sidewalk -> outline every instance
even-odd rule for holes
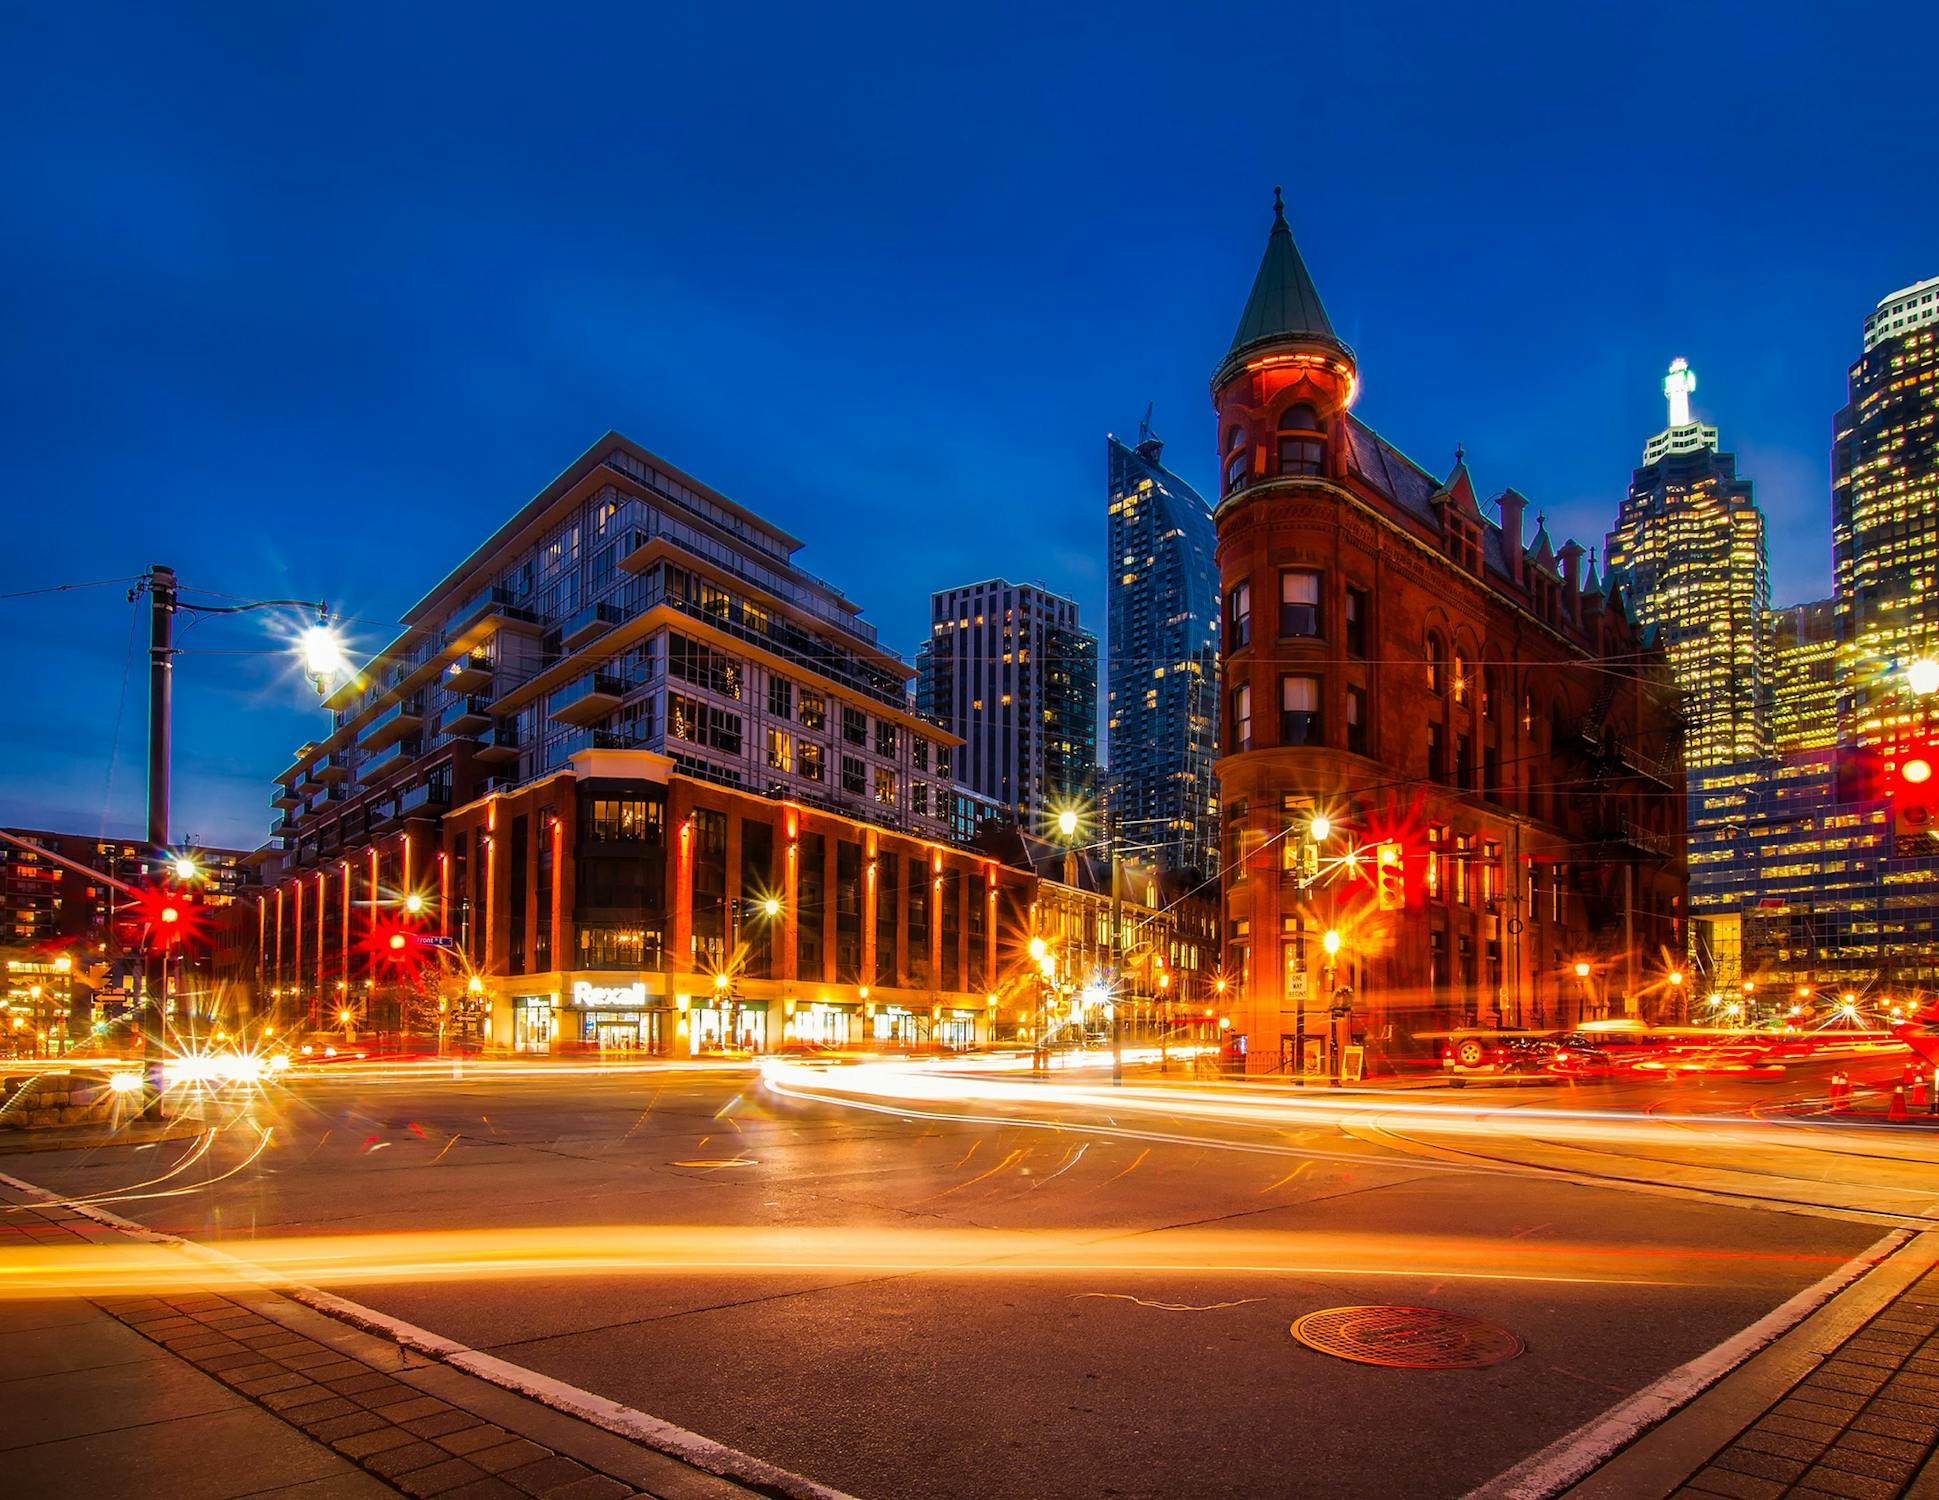
[[[1917,1238],[1711,1390],[1567,1491],[1566,1500],[1623,1500],[1667,1494],[1677,1500],[1939,1500],[1939,1232]]]
[[[400,1494],[456,1500],[623,1500],[746,1500],[751,1490],[268,1292],[228,1286],[224,1290],[154,1297],[0,1301],[0,1467],[9,1496],[89,1495],[94,1500],[152,1500],[157,1495],[219,1500],[273,1494],[280,1500],[359,1500]],[[43,1245],[126,1243],[119,1230],[0,1187],[0,1243],[8,1253]]]

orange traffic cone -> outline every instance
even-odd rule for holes
[[[1924,1108],[1928,1101],[1930,1084],[1928,1077],[1924,1072],[1915,1073],[1913,1083],[1908,1099],[1909,1105],[1914,1108]]]
[[[1829,1082],[1828,1104],[1833,1112],[1842,1112],[1848,1107],[1850,1094],[1848,1079],[1843,1073],[1832,1073]]]
[[[1891,1094],[1887,1117],[1890,1122],[1905,1122],[1909,1117],[1906,1104],[1906,1093],[1903,1084],[1894,1086]]]

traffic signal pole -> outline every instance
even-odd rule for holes
[[[172,676],[172,626],[176,603],[176,575],[172,568],[155,564],[146,583],[150,601],[150,674],[148,756],[147,840],[157,859],[164,857],[168,844],[171,738]],[[143,1119],[161,1120],[166,1028],[166,949],[152,941],[144,955],[142,1025],[144,1060]]]

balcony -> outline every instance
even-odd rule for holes
[[[373,784],[415,762],[421,754],[420,742],[415,739],[398,739],[393,742],[394,747],[388,755],[381,756],[365,767],[362,780]]]
[[[476,637],[481,640],[498,628],[514,628],[533,634],[541,633],[543,628],[537,612],[516,602],[516,596],[503,587],[489,587],[481,590],[456,611],[446,626],[445,639],[449,642]]]
[[[1598,831],[1604,843],[1655,859],[1670,859],[1674,852],[1674,842],[1671,837],[1645,828],[1628,815],[1621,813],[1607,813],[1600,819]]]
[[[479,744],[473,752],[473,759],[486,763],[501,763],[517,761],[521,749],[515,724],[500,722]]]
[[[1633,773],[1656,783],[1663,788],[1681,793],[1684,789],[1684,773],[1674,753],[1664,753],[1639,744],[1631,738],[1619,742],[1616,748],[1616,755],[1623,767]]]
[[[452,663],[442,680],[442,685],[451,690],[468,694],[487,691],[492,687],[494,672],[492,660],[469,652]]]
[[[349,761],[345,754],[334,754],[312,766],[309,776],[312,782],[326,786],[339,784],[347,780],[350,774]]]
[[[485,694],[472,694],[459,699],[444,713],[441,726],[449,734],[468,738],[476,736],[491,727],[490,696]]]
[[[585,607],[566,620],[561,632],[561,645],[567,650],[575,650],[597,639],[624,621],[625,616],[617,606],[602,602]]]
[[[424,783],[411,788],[400,794],[396,801],[397,817],[402,818],[435,818],[448,809],[450,804],[450,793],[447,786],[437,783]]]
[[[304,799],[302,792],[292,785],[278,782],[270,802],[271,807],[287,810],[301,805]]]
[[[586,726],[605,718],[619,708],[629,685],[616,674],[594,671],[551,694],[548,706],[549,716],[555,722]]]
[[[411,697],[402,700],[383,712],[366,727],[360,739],[361,746],[368,751],[380,750],[396,743],[404,737],[415,734],[421,729],[424,705],[421,698]]]

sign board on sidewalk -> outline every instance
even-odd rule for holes
[[[1342,1050],[1342,1059],[1341,1074],[1343,1081],[1352,1082],[1360,1081],[1364,1078],[1365,1058],[1365,1047],[1360,1045],[1349,1045]]]

